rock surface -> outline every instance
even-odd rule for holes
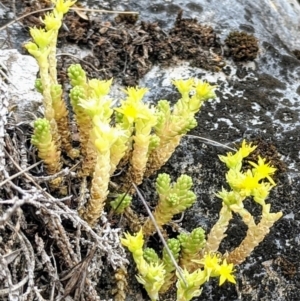
[[[241,30],[252,34],[258,39],[260,52],[254,62],[246,63],[235,63],[230,59],[226,59],[226,66],[217,73],[190,66],[187,62],[181,61],[169,67],[155,66],[140,81],[140,85],[149,87],[148,101],[167,99],[174,101],[178,96],[171,84],[171,80],[177,78],[199,77],[217,85],[217,99],[206,103],[198,116],[198,126],[191,135],[213,140],[226,145],[246,139],[255,139],[260,138],[275,145],[287,165],[287,173],[279,176],[277,185],[269,199],[273,212],[282,211],[284,216],[276,224],[263,242],[241,266],[237,267],[237,286],[227,284],[219,288],[216,282],[212,282],[204,287],[202,295],[194,300],[237,300],[250,301],[263,300],[294,301],[299,300],[300,288],[300,237],[299,233],[300,221],[300,115],[300,62],[292,52],[300,47],[299,33],[300,25],[300,7],[298,2],[293,0],[257,1],[244,0],[234,1],[199,0],[195,1],[176,0],[172,1],[155,0],[133,1],[100,1],[90,0],[87,5],[91,7],[139,11],[141,19],[158,23],[163,30],[169,30],[172,26],[179,10],[184,9],[183,18],[197,18],[199,22],[214,27],[222,44],[230,32]],[[200,225],[208,232],[216,220],[221,206],[220,200],[213,194],[225,185],[224,176],[225,170],[218,158],[218,154],[224,154],[227,150],[217,145],[205,143],[201,140],[190,136],[185,139],[163,170],[171,174],[174,179],[184,172],[194,178],[194,190],[198,197],[196,205],[185,214],[182,225],[188,231]],[[223,251],[232,249],[239,244],[245,234],[245,227],[239,218],[235,218],[228,231],[228,236],[221,247]],[[133,276],[135,272],[133,263],[129,268],[130,285],[133,289],[128,292],[128,301],[149,300]],[[153,189],[153,181],[145,181],[143,188],[150,200]],[[259,213],[259,209],[248,202],[248,210]],[[104,271],[100,280],[101,287],[107,285]],[[21,110],[35,111],[37,102],[34,101],[34,107]],[[36,99],[32,96],[22,97],[26,99]]]
[[[299,33],[300,19],[300,8],[298,2],[292,1],[197,1],[128,1],[127,5],[111,1],[113,9],[140,10],[142,19],[158,22],[160,26],[167,29],[171,27],[177,12],[180,8],[184,10],[183,17],[196,17],[201,24],[211,25],[223,41],[231,31],[246,31],[258,38],[260,51],[258,57],[253,63],[243,64],[236,64],[229,60],[222,72],[212,73],[201,69],[193,68],[184,63],[180,66],[173,66],[167,69],[156,66],[141,81],[141,85],[147,85],[152,91],[148,99],[176,99],[176,94],[170,82],[174,78],[186,78],[192,75],[218,85],[218,99],[205,104],[198,117],[198,127],[192,134],[227,144],[250,138],[260,137],[273,143],[288,166],[288,172],[280,178],[277,186],[269,199],[274,211],[283,211],[283,218],[279,220],[264,241],[237,270],[238,283],[236,287],[229,285],[219,288],[216,283],[205,286],[202,295],[194,300],[250,300],[297,300],[300,292],[300,273],[299,268],[300,257],[299,216],[300,180],[299,174],[300,166],[300,91],[300,62],[294,55],[292,51],[300,47]],[[205,144],[196,139],[186,138],[186,143],[182,144],[164,169],[175,177],[182,173],[187,173],[193,177],[198,198],[197,205],[187,212],[182,223],[184,227],[190,230],[200,225],[209,230],[217,218],[221,202],[213,194],[225,184],[222,175],[224,170],[218,159],[217,154],[224,153],[224,149]],[[239,218],[234,220],[228,232],[228,237],[222,246],[223,250],[230,250],[242,240],[246,230]],[[139,295],[131,300],[142,300]]]
[[[10,109],[16,113],[17,123],[24,121],[33,120],[38,116],[34,115],[42,105],[42,95],[36,91],[34,87],[35,82],[38,71],[38,66],[35,59],[32,56],[20,54],[17,50],[11,49],[0,50],[0,62],[6,69],[9,88],[9,103]]]

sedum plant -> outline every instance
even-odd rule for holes
[[[173,276],[174,268],[165,252],[163,254],[163,259],[160,260],[154,250],[149,249],[143,250],[143,246],[144,242],[142,230],[140,230],[137,234],[133,235],[125,232],[125,238],[121,239],[122,244],[127,247],[132,254],[134,260],[137,266],[138,271],[137,280],[143,285],[152,301],[159,300],[159,293],[164,293],[174,281],[171,281]],[[185,267],[183,267],[182,274],[183,278],[180,277],[178,273],[176,273],[177,278],[176,288],[177,286],[177,301],[188,301],[195,297],[200,295],[202,290],[201,286],[211,278],[214,277],[219,277],[219,285],[222,285],[226,280],[235,284],[235,279],[233,275],[233,264],[228,264],[226,259],[224,259],[218,254],[209,253],[204,255],[201,261],[198,261],[201,266],[193,272],[190,273]],[[168,244],[175,258],[178,259],[179,255],[180,247],[177,240],[173,238]]]
[[[42,160],[43,158],[48,174],[54,174],[60,170],[61,168],[60,156],[60,152],[54,142],[52,138],[51,128],[50,123],[47,119],[43,118],[38,118],[34,123],[34,132],[31,139],[31,143],[38,148],[38,155]],[[51,181],[53,186],[57,186],[61,180],[60,178]]]
[[[194,79],[173,81],[179,87],[186,85],[189,93],[193,93],[193,87],[199,89],[198,94],[187,98],[183,96],[174,107],[172,121],[172,126],[169,118],[162,118],[162,113],[158,106],[150,106],[142,101],[143,97],[148,90],[140,87],[130,87],[124,90],[126,97],[120,102],[119,106],[114,106],[114,103],[108,96],[112,81],[102,81],[94,79],[88,80],[84,71],[80,65],[71,65],[68,69],[68,76],[73,87],[70,92],[70,97],[79,130],[82,154],[84,159],[81,172],[81,176],[92,176],[91,196],[86,207],[80,209],[81,216],[92,225],[96,223],[103,211],[109,191],[108,187],[110,179],[120,163],[127,168],[122,180],[123,184],[120,190],[126,192],[133,182],[138,185],[149,172],[149,163],[153,158],[152,154],[159,148],[163,152],[168,152],[168,158],[172,153],[177,145],[172,143],[172,139],[178,139],[196,124],[194,115],[200,108],[203,101],[214,96],[214,87]],[[192,204],[195,198],[192,192],[180,194],[180,189],[190,189],[185,187],[191,185],[191,181],[187,176],[183,176],[175,186],[164,193],[172,192],[171,197],[166,200],[169,204],[161,203],[162,208],[157,208],[156,218],[161,219],[160,223],[162,224],[171,219],[173,215],[183,211]],[[156,127],[158,123],[163,127],[171,126],[178,129],[164,143],[164,148],[160,148],[160,141],[165,138],[162,132],[157,131]],[[99,136],[104,130],[107,134],[106,141],[113,138],[107,146],[105,153],[101,152],[99,148]],[[151,168],[151,172],[156,171],[154,167],[158,168],[166,162],[156,161]],[[153,230],[152,222],[144,225],[149,236]],[[189,122],[183,122],[179,115],[186,111]],[[118,206],[118,214],[123,212],[127,206]],[[174,208],[163,217],[162,213],[166,208]],[[205,93],[200,93],[200,87],[204,87]],[[161,198],[165,198],[162,193]]]
[[[122,193],[118,195],[115,200],[110,202],[110,205],[114,210],[117,214],[119,214],[123,213],[126,208],[130,206],[132,200],[132,196],[129,195],[125,193]]]
[[[188,208],[192,206],[196,199],[196,195],[190,190],[192,186],[192,180],[189,176],[185,175],[180,176],[176,182],[171,186],[171,180],[169,175],[165,174],[159,174],[156,183],[156,189],[159,195],[159,200],[157,205],[153,214],[157,224],[159,227],[171,221],[174,215],[184,212]],[[144,234],[148,236],[152,234],[155,230],[154,226],[150,218],[148,218],[143,227]]]
[[[168,160],[186,133],[197,125],[195,115],[206,100],[215,98],[215,87],[194,78],[173,81],[181,96],[173,107],[167,100],[160,100],[155,107],[143,102],[143,98],[148,89],[140,87],[129,87],[123,90],[126,97],[119,102],[109,97],[112,80],[89,79],[80,65],[71,65],[68,69],[68,74],[72,88],[69,95],[78,128],[81,149],[73,149],[68,117],[69,113],[63,97],[63,91],[57,80],[56,46],[58,33],[64,15],[76,1],[66,0],[51,0],[54,5],[52,13],[47,13],[43,20],[44,29],[31,28],[30,32],[33,40],[24,46],[36,59],[40,69],[40,77],[36,82],[36,89],[43,95],[44,117],[35,121],[31,142],[38,150],[38,156],[44,161],[47,173],[53,175],[59,172],[62,166],[62,154],[66,153],[72,160],[80,157],[82,164],[77,174],[83,181],[89,179],[89,199],[84,207],[79,208],[80,216],[94,227],[103,213],[110,190],[109,181],[119,167],[124,169],[121,187],[117,187],[117,198],[109,204],[117,214],[122,214],[130,205],[132,197],[130,188],[132,181],[137,185],[142,183],[143,179],[158,171]],[[271,189],[276,185],[272,177],[276,169],[259,156],[258,162],[249,162],[252,168],[243,171],[243,160],[256,148],[244,141],[237,153],[220,156],[220,160],[226,164],[228,171],[226,175],[227,189],[223,188],[216,195],[223,201],[218,220],[207,235],[202,228],[197,228],[190,232],[181,232],[177,237],[167,240],[168,248],[163,249],[161,258],[153,249],[144,248],[144,238],[154,234],[156,230],[149,217],[143,224],[139,232],[133,235],[126,232],[120,242],[131,252],[138,269],[137,279],[145,288],[151,300],[158,300],[160,295],[166,292],[176,283],[178,301],[187,301],[201,294],[203,284],[213,278],[218,276],[220,285],[227,281],[235,284],[234,266],[242,263],[269,232],[274,223],[282,216],[281,212],[271,213],[271,205],[265,202]],[[173,185],[168,174],[159,174],[156,183],[158,204],[152,213],[160,230],[172,220],[173,216],[183,212],[194,204],[197,196],[191,191],[192,179],[186,175],[181,175]],[[226,232],[233,213],[239,214],[248,228],[245,238],[238,247],[222,255],[219,251],[220,244],[226,236]],[[250,198],[261,206],[262,212],[260,221],[256,223],[253,216],[244,207],[243,203],[246,198]],[[52,187],[57,188],[64,179],[58,178],[51,181]],[[179,264],[180,269],[175,269],[174,260]]]
[[[247,235],[243,243],[240,248],[236,249],[235,252],[240,254],[240,259],[234,259],[235,263],[241,263],[249,254],[262,240],[264,236],[268,233],[271,226],[282,216],[282,212],[274,213],[270,213],[270,205],[265,203],[270,191],[276,185],[271,176],[277,170],[264,161],[267,161],[259,157],[258,163],[250,162],[253,168],[246,171],[242,172],[243,159],[249,155],[256,147],[243,141],[242,146],[235,154],[229,153],[225,156],[220,156],[220,160],[225,163],[229,169],[226,175],[226,180],[232,190],[223,189],[216,195],[223,200],[219,219],[208,236],[206,250],[215,251],[219,248],[219,244],[225,236],[229,221],[232,217],[232,212],[239,214],[248,227]],[[244,207],[243,202],[247,197],[252,197],[252,199],[262,207],[262,218],[260,223],[256,225],[252,216]],[[257,235],[253,233],[258,230],[260,233],[257,238],[253,237],[253,241],[251,237]],[[251,242],[248,246],[244,246],[250,238]],[[245,251],[241,252],[241,248]]]
[[[193,229],[191,233],[185,232],[187,233],[181,233],[178,237],[181,247],[180,265],[183,266],[190,272],[194,271],[197,267],[194,261],[198,259],[199,255],[206,244],[205,233],[205,231],[200,227]]]
[[[58,149],[62,148],[71,158],[75,158],[79,155],[78,151],[72,148],[68,117],[68,111],[65,103],[62,97],[62,89],[57,80],[57,73],[56,69],[57,65],[56,56],[56,48],[58,32],[59,28],[61,27],[63,16],[76,1],[62,0],[52,0],[54,7],[52,12],[45,15],[45,16],[42,20],[46,28],[30,28],[30,32],[33,42],[28,42],[25,46],[29,53],[35,57],[39,66],[40,79],[38,81],[36,85],[38,89],[43,95],[44,114],[50,125],[52,138],[53,142]]]
[[[194,117],[205,100],[214,97],[214,87],[194,79],[173,81],[182,96],[172,109],[167,101],[162,101],[156,106],[151,106],[141,101],[148,89],[137,87],[129,87],[124,90],[126,97],[117,107],[116,102],[108,97],[112,80],[88,79],[85,72],[79,64],[73,65],[68,68],[68,74],[72,88],[69,95],[78,128],[80,140],[80,151],[72,147],[71,135],[68,118],[69,114],[63,98],[63,91],[57,80],[56,46],[58,33],[64,15],[76,1],[66,0],[52,0],[54,6],[52,12],[47,14],[42,20],[45,26],[41,29],[31,28],[30,32],[33,40],[25,45],[27,51],[36,58],[40,69],[40,77],[36,83],[36,87],[43,95],[45,118],[50,126],[51,135],[44,133],[52,141],[45,145],[35,135],[34,140],[39,154],[46,153],[45,147],[49,145],[56,150],[56,156],[49,156],[44,164],[50,164],[52,168],[47,168],[48,172],[57,173],[62,166],[60,154],[64,152],[71,158],[76,159],[80,153],[82,160],[82,165],[78,175],[83,178],[91,176],[90,197],[85,207],[79,209],[81,215],[90,225],[94,226],[102,215],[109,192],[109,186],[110,178],[119,166],[126,166],[126,171],[123,176],[123,184],[119,192],[126,192],[133,181],[137,185],[142,183],[144,177],[149,175],[156,171],[164,164],[174,151],[179,142],[181,137],[196,125]],[[118,206],[117,213],[122,213],[127,206]],[[52,154],[53,150],[49,148],[48,152]],[[55,159],[57,162],[48,162]]]
[[[175,149],[179,144],[183,135],[184,135],[198,124],[194,116],[200,109],[205,100],[216,98],[214,91],[215,87],[191,77],[189,80],[174,80],[173,83],[176,87],[181,95],[181,97],[172,109],[169,103],[167,100],[160,100],[157,105],[157,123],[154,129],[159,142],[150,154],[147,166],[146,176],[150,175],[161,168],[168,160],[171,156]]]
[[[165,270],[163,264],[158,262],[151,262],[149,263],[145,260],[143,252],[144,238],[141,230],[135,235],[130,235],[129,233],[125,234],[125,238],[122,238],[121,241],[123,245],[128,247],[133,256],[135,262],[139,273],[137,277],[138,282],[142,284],[146,290],[151,300],[158,300],[158,293],[164,282]]]
[[[146,104],[141,101],[148,89],[142,88],[135,88],[131,87],[124,90],[127,95],[126,99],[121,102],[121,106],[115,110],[119,113],[118,122],[131,137],[132,141],[132,149],[129,161],[130,163],[126,176],[126,180],[130,180],[137,184],[141,184],[143,179],[150,151],[151,151],[151,144],[153,144],[153,137],[156,137],[152,134],[153,128],[157,122],[157,117],[155,113],[155,108]]]
[[[159,279],[160,293],[165,293],[176,280],[177,301],[187,301],[201,294],[203,284],[213,277],[219,277],[219,286],[228,281],[235,284],[234,266],[242,263],[260,243],[269,232],[274,223],[282,216],[282,212],[270,213],[270,204],[265,203],[270,191],[276,185],[272,177],[276,169],[266,162],[264,158],[259,157],[257,162],[249,162],[252,168],[243,170],[243,161],[256,147],[243,141],[242,145],[234,154],[229,153],[225,156],[219,156],[221,161],[225,163],[228,168],[226,176],[226,181],[231,190],[223,189],[216,194],[222,201],[222,207],[217,221],[206,237],[203,228],[196,228],[190,233],[184,232],[179,234],[177,238],[170,240],[169,246],[172,254],[182,270],[181,276],[175,269],[164,250],[162,259],[152,250],[139,248],[148,262],[162,264],[164,271],[164,280]],[[158,177],[156,187],[159,199],[153,214],[159,227],[169,222],[173,215],[186,209],[195,201],[195,195],[189,190],[191,186],[191,180],[182,175],[175,184],[171,185],[169,176],[161,173]],[[225,233],[232,218],[232,212],[240,215],[248,228],[245,238],[238,247],[233,250],[227,250],[223,255],[219,251],[220,242],[226,237]],[[246,198],[250,198],[261,206],[262,212],[260,221],[256,223],[253,216],[244,207],[243,202]],[[151,221],[147,220],[137,236],[150,235],[155,232],[155,228],[150,226]],[[127,233],[122,241],[123,245],[127,247],[132,252],[131,244],[135,237]],[[160,296],[156,295],[157,299],[150,300],[158,300]]]

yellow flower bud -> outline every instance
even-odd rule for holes
[[[190,300],[201,295],[202,290],[201,286],[206,282],[206,276],[204,271],[200,269],[195,270],[194,272],[190,273],[185,269],[183,269],[182,272],[185,282],[180,278],[178,272],[176,272],[177,277],[178,279],[176,284],[177,290],[177,300],[189,301]]]
[[[223,188],[222,189],[222,190],[217,193],[216,194],[217,197],[221,198],[224,203],[229,207],[235,204],[240,204],[244,199],[238,192],[234,191],[228,191]]]
[[[95,138],[94,142],[97,150],[101,153],[105,153],[109,151],[111,146],[115,141],[118,138],[113,134],[115,134],[113,128],[111,128],[108,124],[102,123],[100,127],[94,127],[93,130],[93,134]]]
[[[269,196],[269,193],[271,189],[273,186],[270,185],[270,183],[263,182],[259,184],[258,187],[255,188],[252,193],[254,200],[261,205],[264,205],[265,203],[266,198]]]
[[[35,43],[31,42],[29,42],[24,45],[25,49],[27,49],[27,51],[37,59],[41,57],[43,54]]]
[[[232,169],[234,169],[238,171],[241,169],[242,165],[242,161],[243,157],[242,158],[242,153],[238,151],[234,154],[233,155],[230,151],[226,156],[219,155],[219,159],[226,164],[227,168]]]

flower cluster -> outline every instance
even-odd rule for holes
[[[218,222],[214,226],[208,236],[206,251],[217,251],[222,240],[226,235],[225,233],[232,216],[232,211],[240,215],[248,228],[246,236],[239,247],[238,247],[229,254],[227,259],[234,264],[238,264],[242,262],[264,238],[268,233],[275,222],[282,216],[282,212],[270,213],[270,204],[265,203],[271,189],[276,185],[272,177],[277,170],[265,161],[267,160],[258,156],[258,162],[249,162],[253,168],[242,172],[243,161],[256,147],[243,141],[239,150],[235,154],[229,153],[225,156],[219,156],[220,160],[225,163],[229,169],[226,175],[226,180],[232,190],[227,190],[223,188],[216,195],[223,200],[223,204]],[[254,201],[261,205],[262,209],[262,215],[260,223],[256,224],[253,217],[248,210],[245,209],[243,201],[247,198],[253,198]]]
[[[155,129],[155,133],[159,139],[159,145],[150,153],[147,167],[146,176],[150,175],[161,168],[169,159],[172,154],[181,141],[181,137],[196,126],[198,125],[194,115],[200,110],[202,105],[206,100],[215,98],[216,96],[214,92],[215,87],[207,83],[194,78],[191,78],[187,80],[174,80],[173,83],[181,94],[181,97],[172,109],[169,102],[165,100],[159,101],[156,108],[157,122],[154,128]]]
[[[219,285],[221,285],[226,281],[228,281],[232,283],[236,283],[233,273],[234,272],[232,263],[228,264],[226,259],[222,259],[219,253],[207,253],[209,254],[205,254],[202,260],[198,261],[198,263],[203,264],[205,273],[206,281],[211,277],[219,277]]]
[[[219,194],[225,203],[229,205],[232,204],[235,194],[239,198],[243,198],[253,196],[255,201],[263,205],[264,200],[268,197],[270,189],[275,186],[275,183],[271,176],[275,173],[276,169],[266,162],[266,159],[264,159],[259,156],[257,163],[253,162],[249,162],[253,167],[253,169],[243,172],[241,171],[243,159],[249,155],[255,148],[249,144],[248,146],[244,140],[241,147],[235,154],[230,153],[225,156],[219,156],[221,161],[225,163],[229,169],[229,170],[226,176],[226,180],[232,189],[232,192],[227,192],[224,190]],[[268,181],[261,181],[265,179]]]
[[[121,239],[122,244],[128,248],[131,253],[136,264],[139,272],[137,279],[141,284],[143,284],[151,300],[158,300],[159,297],[159,293],[164,293],[172,283],[175,268],[164,249],[162,261],[158,256],[153,249],[143,249],[144,242],[142,230],[140,230],[137,234],[133,235],[125,232],[125,238]],[[181,276],[176,271],[177,279],[177,301],[188,301],[195,297],[200,295],[202,290],[201,286],[211,278],[214,277],[219,277],[219,285],[223,285],[226,280],[232,283],[236,283],[233,273],[234,271],[232,262],[228,264],[226,259],[223,259],[219,253],[209,253],[204,255],[201,260],[194,260],[198,265],[194,271],[188,271],[184,265]],[[180,245],[181,245],[177,239],[169,239],[168,245],[176,261],[180,256]]]
[[[128,248],[132,254],[138,270],[139,272],[137,279],[143,285],[152,301],[159,299],[158,293],[164,282],[165,272],[163,264],[157,262],[153,262],[149,263],[144,259],[144,254],[143,250],[144,240],[142,231],[140,231],[135,235],[130,235],[129,233],[125,233],[125,238],[121,239],[122,244]]]
[[[56,153],[60,153],[61,149],[65,151],[69,157],[74,158],[78,157],[79,152],[72,147],[71,140],[71,135],[69,129],[68,113],[65,102],[62,98],[62,89],[57,80],[57,71],[56,48],[58,31],[62,23],[63,16],[76,1],[62,0],[52,0],[54,7],[52,12],[47,14],[41,21],[45,24],[45,28],[30,28],[30,32],[33,42],[28,42],[25,46],[29,53],[34,56],[38,63],[40,77],[37,81],[38,90],[43,94],[43,102],[45,119],[49,122],[51,133],[51,138],[53,142],[52,147],[48,152],[52,153],[54,147]],[[57,167],[57,169],[47,168],[48,172],[52,174],[57,173],[62,164],[60,156],[53,156],[46,159],[45,163]],[[37,147],[42,143],[36,143]]]
[[[78,128],[81,150],[73,149],[68,117],[69,113],[63,98],[62,88],[57,81],[56,43],[63,16],[76,1],[66,0],[52,0],[54,7],[52,12],[46,15],[42,21],[46,25],[42,29],[30,28],[33,41],[26,44],[27,49],[37,60],[40,70],[40,78],[36,83],[36,88],[43,95],[45,118],[36,120],[31,143],[37,147],[39,157],[44,160],[48,174],[56,174],[62,166],[61,153],[65,152],[70,158],[74,159],[81,155],[83,164],[78,174],[84,185],[87,178],[91,177],[89,198],[86,205],[78,209],[81,217],[94,227],[103,212],[109,192],[110,179],[118,167],[127,168],[121,181],[116,199],[110,203],[116,213],[123,213],[131,203],[130,189],[131,183],[140,184],[144,177],[150,176],[165,164],[181,141],[182,136],[197,125],[195,115],[206,100],[215,98],[215,87],[194,78],[172,81],[182,96],[172,107],[167,100],[160,100],[155,107],[143,102],[143,98],[148,89],[137,87],[130,87],[124,90],[125,98],[119,102],[112,100],[109,96],[112,80],[88,79],[80,64],[69,66],[68,74],[72,87],[70,97]],[[138,269],[137,280],[144,286],[151,300],[158,300],[159,294],[164,293],[176,282],[177,292],[177,301],[188,301],[201,294],[203,284],[214,277],[219,277],[219,286],[227,281],[235,284],[234,266],[243,262],[268,233],[275,222],[282,216],[281,212],[271,213],[271,206],[265,202],[275,184],[273,177],[276,169],[267,162],[265,158],[259,157],[257,162],[249,162],[251,168],[246,170],[243,165],[245,159],[256,147],[243,141],[241,147],[234,153],[229,153],[225,156],[219,156],[220,160],[226,164],[228,171],[226,175],[227,189],[223,188],[216,194],[222,201],[222,206],[218,220],[207,235],[201,227],[189,232],[180,233],[177,238],[168,239],[168,248],[163,249],[162,258],[152,249],[144,249],[144,238],[153,234],[157,230],[149,218],[143,224],[140,231],[134,235],[127,233],[121,241],[131,252]],[[161,228],[172,220],[173,216],[191,207],[196,200],[196,195],[191,191],[192,179],[186,175],[181,175],[173,185],[168,174],[159,174],[156,183],[156,189],[158,196],[158,203],[153,213],[157,226]],[[222,255],[219,251],[220,242],[226,237],[226,232],[233,213],[238,214],[247,226],[248,230],[244,239],[238,247]],[[252,199],[262,207],[261,219],[258,223],[244,206],[245,198]],[[56,189],[61,183],[62,177],[51,183]],[[83,184],[81,199],[84,199],[86,188]],[[180,267],[174,266],[175,260]]]
[[[80,135],[82,154],[85,158],[82,168],[82,176],[93,176],[91,199],[88,205],[80,210],[82,217],[93,225],[101,215],[105,204],[110,177],[120,164],[129,166],[122,179],[121,191],[128,191],[133,181],[137,186],[142,182],[143,178],[158,170],[173,153],[182,136],[196,124],[194,114],[200,109],[202,102],[213,96],[214,87],[194,79],[174,81],[176,86],[185,88],[189,93],[182,91],[182,96],[172,109],[167,101],[162,101],[155,107],[143,102],[143,98],[148,89],[137,87],[130,87],[124,90],[126,96],[117,106],[108,96],[112,81],[102,81],[94,79],[88,80],[84,71],[80,65],[71,65],[68,69],[68,76],[73,87],[70,93],[71,103],[74,110]],[[157,218],[162,220],[160,225],[171,219],[173,215],[183,211],[192,204],[196,197],[190,193],[184,194],[186,199],[181,198],[177,199],[178,184],[173,190],[169,189],[165,194],[171,193],[168,198],[169,206],[165,201],[157,210]],[[145,233],[153,231],[152,224],[148,222],[149,228]],[[118,206],[118,211],[125,210],[124,206]],[[173,210],[160,209],[166,206],[170,209],[173,205]],[[185,181],[186,177],[182,177],[181,182]]]
[[[282,216],[282,212],[270,213],[270,204],[265,203],[271,189],[276,185],[272,177],[276,169],[266,162],[266,159],[259,157],[257,162],[250,162],[251,169],[244,170],[243,161],[256,147],[243,141],[241,146],[234,154],[230,153],[225,156],[220,156],[220,160],[226,164],[229,169],[226,175],[226,181],[232,190],[228,191],[224,188],[216,195],[223,200],[219,218],[207,236],[202,228],[196,228],[191,233],[187,232],[180,233],[177,238],[173,238],[167,242],[171,253],[181,269],[181,273],[177,270],[164,249],[162,260],[153,249],[142,250],[141,243],[139,251],[144,257],[148,264],[161,264],[165,272],[163,284],[159,283],[160,288],[159,293],[165,293],[176,280],[177,301],[187,301],[201,294],[203,284],[212,278],[219,277],[219,285],[223,285],[226,281],[236,283],[234,275],[234,266],[243,262],[268,233],[275,222]],[[169,175],[161,174],[157,177],[156,188],[159,198],[158,203],[153,214],[158,226],[161,227],[170,221],[173,215],[183,211],[192,205],[196,196],[190,191],[191,185],[191,179],[184,175],[179,178],[175,184],[171,185]],[[241,216],[248,229],[245,237],[239,246],[223,255],[219,251],[219,246],[226,234],[229,223],[233,216],[233,212]],[[253,216],[244,207],[243,200],[250,197],[262,206],[262,214],[261,219],[257,224]],[[138,235],[152,235],[155,230],[150,224],[150,220],[147,220]],[[126,234],[127,241],[122,240],[123,244],[132,252],[132,243],[130,239],[130,234]]]

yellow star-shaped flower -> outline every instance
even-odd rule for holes
[[[220,275],[219,281],[219,285],[222,285],[226,280],[230,282],[235,284],[236,282],[234,277],[235,276],[231,274],[234,272],[233,268],[233,264],[227,264],[226,258],[220,266],[218,271]]]
[[[266,159],[264,159],[259,156],[258,158],[258,162],[257,164],[254,162],[249,161],[249,165],[250,164],[254,167],[252,170],[254,175],[260,179],[267,178],[272,185],[274,186],[276,185],[274,181],[274,180],[269,176],[274,174],[276,170],[277,169],[271,166],[271,165],[267,163],[267,164],[265,163]]]

